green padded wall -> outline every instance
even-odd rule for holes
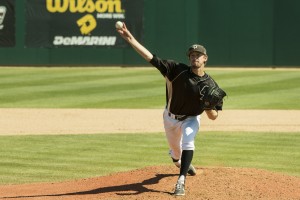
[[[300,66],[299,54],[300,34],[300,1],[296,0],[281,1],[277,0],[254,0],[250,1],[242,0],[191,0],[187,1],[177,0],[144,0],[144,23],[143,34],[141,42],[153,53],[163,58],[174,59],[180,62],[188,62],[184,52],[191,44],[200,43],[207,48],[209,59],[208,64],[212,66],[289,66]],[[45,65],[49,66],[58,65],[91,65],[104,66],[119,65],[124,66],[149,65],[129,46],[122,48],[32,48],[24,48],[25,22],[25,1],[16,0],[16,46],[12,48],[0,48],[0,65],[33,65],[40,66]]]

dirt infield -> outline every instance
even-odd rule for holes
[[[258,199],[265,200],[300,200],[300,178],[283,175],[262,170],[250,169],[228,168],[197,168],[199,174],[192,177],[188,175],[186,183],[186,196],[175,198],[172,194],[177,177],[177,169],[173,166],[156,166],[127,172],[121,172],[108,176],[58,183],[52,183],[34,184],[14,186],[0,186],[0,199],[45,200],[94,200],[98,199],[115,200],[124,200],[128,199],[141,200],[147,200],[152,199],[159,200],[182,199],[194,200],[198,199],[203,200],[254,200]]]
[[[162,109],[73,109],[0,109],[0,135],[40,134],[76,134],[87,133],[91,134],[96,133],[133,133],[156,132],[163,132],[162,117]],[[228,110],[220,112],[219,119],[214,121],[208,120],[205,114],[202,116],[201,125],[201,131],[254,131],[277,132],[300,132],[300,110],[287,111],[281,110]]]
[[[141,169],[113,174],[108,176],[57,183],[39,183],[33,184],[0,186],[0,199],[45,200],[89,200],[98,199],[115,200],[132,199],[141,200],[156,199],[160,200],[177,199],[172,194],[178,171],[176,167],[171,164],[167,166],[153,166]],[[109,133],[130,133],[163,132],[162,121],[162,109],[142,110],[82,109],[0,109],[0,135],[50,134]],[[186,183],[187,194],[179,199],[222,200],[226,199],[235,200],[252,200],[256,199],[269,200],[300,200],[300,178],[256,169],[228,168],[219,167],[211,168],[203,168],[196,166],[198,173],[195,177],[189,176]],[[256,110],[229,110],[222,112],[216,121],[209,121],[206,116],[202,117],[201,131],[250,131],[279,132],[300,132],[300,111]]]

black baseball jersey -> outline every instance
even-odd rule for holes
[[[187,65],[182,63],[178,63],[172,60],[163,60],[158,57],[155,54],[150,63],[157,68],[166,79],[166,106],[168,111],[176,115],[180,115],[195,116],[200,114],[204,111],[203,90],[203,85],[210,85],[212,86],[217,84],[209,75],[205,73],[205,75],[201,77],[192,72],[191,67]],[[222,105],[219,105],[218,111],[222,109]]]

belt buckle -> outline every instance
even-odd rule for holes
[[[176,119],[180,121],[183,121],[185,118],[185,116],[176,116]]]
[[[172,119],[176,119],[176,115],[175,115],[170,112],[168,112],[168,116],[172,118]]]
[[[172,118],[177,120],[177,116],[171,113],[170,112],[171,118]]]
[[[169,112],[168,111],[168,115],[173,119],[181,121],[184,119],[185,119],[186,116],[185,115],[181,116],[178,116]]]

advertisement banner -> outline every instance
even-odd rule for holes
[[[15,46],[15,0],[1,0],[0,3],[0,47],[11,47]]]
[[[127,26],[138,39],[141,39],[143,27],[143,0],[26,0],[26,28],[25,47],[44,47],[48,48],[69,47],[118,47],[127,45],[125,41],[121,39],[115,28],[115,23],[118,21],[124,21]]]

